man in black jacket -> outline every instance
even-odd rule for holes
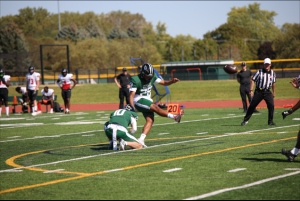
[[[123,109],[124,105],[124,95],[126,98],[126,103],[129,104],[130,104],[129,99],[130,94],[129,91],[130,86],[129,84],[131,76],[127,73],[127,68],[123,68],[123,73],[119,74],[118,76],[114,78],[114,80],[116,84],[119,88],[119,96],[120,102],[119,109]],[[120,80],[120,84],[119,84],[117,80]]]

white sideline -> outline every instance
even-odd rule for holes
[[[12,170],[18,170],[24,168],[36,167],[40,166],[56,164],[64,162],[74,161],[84,159],[101,156],[104,156],[114,154],[122,153],[127,152],[141,150],[139,149],[130,149],[132,150],[128,150],[113,152],[105,153],[103,154],[93,155],[77,158],[59,161],[41,164],[34,165],[21,167],[22,168],[16,168],[4,170],[0,170],[0,174],[2,172],[6,172]],[[214,136],[206,138],[197,139],[185,141],[175,142],[174,143],[162,144],[152,146],[148,146],[147,149],[157,147],[169,145],[178,144],[189,142],[200,141],[209,139],[225,137],[240,134],[244,134],[244,132],[240,133],[238,133],[226,134],[218,136]],[[300,124],[296,124],[298,125],[283,126],[286,127],[290,127],[299,126]],[[268,129],[261,129],[264,130],[270,130],[275,128],[270,128]],[[279,128],[283,128],[281,127],[276,127]],[[95,132],[93,131],[88,131],[91,132]],[[76,134],[80,134],[82,133],[78,133]],[[66,134],[64,135],[68,135],[70,134]],[[261,130],[256,130],[259,131]],[[251,132],[250,130],[249,132]]]
[[[255,182],[248,184],[247,184],[240,186],[229,188],[222,189],[220,190],[214,191],[210,193],[205,194],[197,196],[184,199],[185,200],[195,200],[204,198],[212,196],[225,192],[231,191],[233,190],[246,188],[257,185],[270,181],[289,176],[295,175],[300,173],[300,171],[295,171],[297,172],[293,172],[286,174],[282,175],[265,179]]]

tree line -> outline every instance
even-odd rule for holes
[[[18,71],[27,69],[28,65],[40,66],[39,44],[68,44],[70,49],[70,62],[72,70],[79,69],[111,68],[130,65],[129,57],[142,57],[144,61],[154,64],[158,64],[169,61],[196,60],[233,59],[237,61],[255,60],[264,58],[279,59],[300,58],[299,44],[300,40],[300,25],[286,23],[280,28],[275,26],[274,18],[277,14],[273,11],[260,10],[260,3],[255,3],[239,8],[233,7],[228,14],[227,23],[221,25],[217,28],[204,34],[203,39],[198,39],[188,35],[179,35],[172,38],[167,32],[167,27],[165,23],[160,22],[154,27],[151,22],[147,22],[141,13],[133,14],[129,12],[115,11],[106,14],[102,13],[87,12],[82,14],[71,12],[60,13],[62,28],[58,31],[58,14],[49,13],[45,8],[21,8],[18,15],[0,17],[0,53],[4,54],[15,53],[24,54],[21,60],[13,58],[1,57],[0,62],[1,67]],[[67,65],[66,50],[62,47],[51,46],[43,49],[44,66],[46,70],[58,71]]]

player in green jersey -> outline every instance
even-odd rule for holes
[[[104,126],[105,132],[110,142],[110,147],[114,148],[113,149],[113,150],[117,150],[117,140],[120,140],[120,143],[119,150],[125,150],[125,146],[128,146],[134,149],[139,149],[143,148],[141,144],[139,142],[132,134],[136,132],[137,128],[137,123],[138,115],[134,112],[134,108],[131,105],[127,104],[129,105],[125,105],[124,109],[120,109],[115,111],[111,113],[110,117],[110,121],[106,122]],[[131,127],[130,134],[127,130],[127,126],[131,124],[132,129]]]
[[[143,131],[138,141],[144,146],[142,147],[147,147],[144,142],[147,134],[149,133],[154,122],[154,112],[163,117],[167,117],[173,119],[179,123],[184,112],[182,109],[178,115],[174,115],[162,109],[155,104],[151,98],[151,91],[153,83],[157,83],[164,86],[168,86],[179,81],[180,79],[174,78],[170,81],[166,81],[159,78],[155,73],[152,65],[148,63],[144,63],[142,67],[140,74],[136,76],[131,77],[130,82],[130,104],[135,107],[136,110],[143,113],[144,118],[146,119],[146,123],[144,126]]]

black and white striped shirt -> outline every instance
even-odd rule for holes
[[[256,88],[263,90],[267,90],[271,89],[272,85],[276,82],[276,76],[275,72],[271,70],[268,72],[264,69],[260,69],[260,70],[256,72],[257,73],[253,76],[252,80],[256,82]]]

